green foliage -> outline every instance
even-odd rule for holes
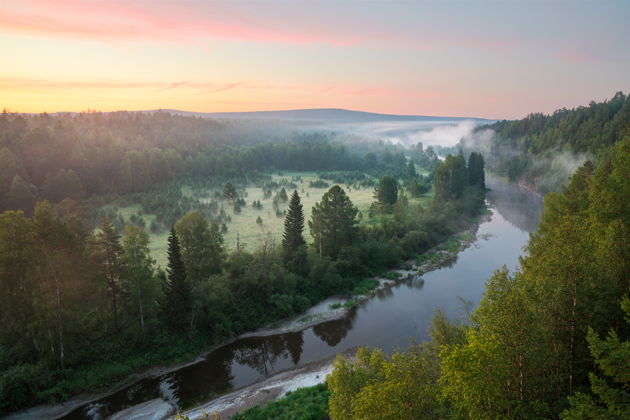
[[[378,287],[380,283],[377,279],[371,277],[369,278],[365,278],[361,280],[355,285],[350,294],[353,295],[366,295],[368,294]]]
[[[617,332],[611,330],[605,340],[601,340],[593,329],[589,329],[587,340],[589,344],[589,349],[599,370],[611,380],[605,380],[592,373],[588,373],[591,385],[591,390],[595,397],[582,393],[578,393],[569,399],[571,407],[563,412],[561,416],[562,420],[593,419],[628,419],[630,410],[630,341],[621,341]],[[622,300],[621,305],[626,317],[626,321],[630,326],[630,300],[626,295]]]
[[[469,156],[467,168],[468,178],[468,185],[472,186],[476,186],[482,190],[485,190],[485,183],[484,160],[482,154],[477,152],[472,152]]]
[[[343,247],[351,245],[356,237],[356,226],[357,222],[356,218],[358,211],[347,196],[342,188],[336,185],[323,195],[321,202],[316,204],[313,208],[311,221],[309,221],[309,227],[314,240],[314,246],[320,255],[324,255],[336,258]]]
[[[592,102],[587,106],[581,106],[571,110],[559,109],[547,116],[541,113],[530,114],[524,119],[513,121],[502,121],[476,129],[485,134],[487,129],[491,129],[493,134],[489,142],[473,146],[483,151],[490,169],[515,181],[523,180],[537,189],[540,193],[559,192],[577,167],[587,159],[593,159],[598,164],[604,161],[610,155],[612,147],[627,135],[630,122],[630,97],[618,91],[611,99],[598,103]]]
[[[412,346],[404,352],[397,352],[389,358],[382,351],[360,348],[356,355],[356,361],[349,361],[340,356],[336,359],[333,372],[326,378],[330,390],[329,407],[329,414],[332,420],[373,419],[421,419],[441,418],[442,409],[438,399],[438,388],[437,384],[438,366],[436,357],[427,346]]]
[[[393,205],[397,201],[398,197],[398,184],[396,179],[393,176],[387,175],[380,179],[379,183],[375,190],[374,197],[382,208]]]
[[[182,257],[178,238],[175,227],[173,227],[168,238],[168,258],[169,262],[167,272],[168,276],[163,285],[164,300],[162,304],[162,316],[166,324],[175,331],[182,332],[190,325],[190,313],[192,305],[191,287]]]
[[[200,212],[194,211],[187,214],[178,221],[175,225],[178,240],[181,247],[181,253],[187,275],[191,282],[205,281],[212,275],[220,273],[225,263],[226,253],[224,246],[223,239],[216,222],[209,224]]]
[[[588,384],[590,370],[595,360],[606,375],[614,376],[615,371],[608,371],[602,366],[609,350],[619,342],[611,335],[606,351],[595,334],[621,324],[623,314],[615,303],[619,296],[628,293],[630,274],[628,247],[621,245],[630,242],[630,213],[625,195],[630,183],[629,163],[630,141],[617,144],[613,157],[594,171],[589,163],[576,172],[563,194],[548,194],[545,198],[545,208],[539,229],[530,239],[527,256],[522,259],[522,271],[510,276],[505,269],[499,271],[488,281],[483,299],[472,317],[472,328],[467,331],[465,343],[445,347],[441,353],[443,394],[458,412],[474,418],[533,418],[558,415],[565,397]],[[576,417],[590,411],[601,412],[584,394],[578,394],[573,400]],[[606,406],[606,395],[617,394],[616,390],[605,388],[603,382],[591,374],[592,389]],[[619,337],[627,337],[628,329],[621,329]],[[593,329],[586,341],[588,325]],[[627,371],[627,363],[616,366]]]
[[[217,344],[246,330],[298,313],[331,294],[366,294],[379,284],[368,277],[400,262],[406,246],[432,246],[467,223],[465,202],[450,203],[436,215],[406,204],[392,217],[358,227],[357,210],[340,186],[332,187],[316,207],[315,227],[322,222],[324,253],[319,254],[319,241],[306,251],[303,264],[290,266],[270,236],[253,252],[246,251],[242,243],[236,252],[226,256],[222,249],[220,224],[208,223],[208,219],[220,220],[224,228],[231,216],[220,210],[221,191],[226,182],[244,186],[243,179],[220,177],[169,184],[154,192],[115,197],[117,207],[105,206],[109,199],[96,197],[88,203],[104,210],[95,218],[78,202],[66,199],[55,205],[40,203],[31,219],[21,212],[0,213],[0,317],[4,328],[0,329],[0,379],[5,393],[0,396],[5,410],[45,401],[61,401],[78,392],[98,389],[148,366],[187,360],[211,344]],[[150,250],[154,247],[142,226],[161,232],[164,226],[172,225],[169,241],[169,275],[156,268]],[[135,177],[131,189],[138,191],[157,182],[158,172],[141,174],[135,164],[143,163],[143,153],[134,153],[123,162],[127,175]],[[349,181],[348,191],[373,181],[371,176],[352,172],[323,172],[320,176]],[[398,173],[394,165],[401,160],[398,152],[392,153],[387,172]],[[92,232],[91,223],[110,219],[100,231]],[[279,180],[273,191],[296,184]],[[322,171],[336,168],[320,161]],[[3,151],[0,155],[10,164],[10,156]],[[6,171],[23,171],[15,164]],[[408,230],[425,233],[408,236]],[[85,182],[88,192],[95,185]],[[369,200],[367,187],[362,196]],[[121,245],[117,230],[123,232]],[[271,178],[261,177],[263,183]]]
[[[329,397],[329,393],[326,383],[307,388],[301,388],[293,392],[289,392],[283,397],[276,401],[270,402],[264,407],[258,406],[248,409],[241,413],[232,416],[232,420],[324,420],[328,419],[327,410],[327,405]]]
[[[223,191],[223,197],[229,200],[235,200],[238,198],[238,194],[236,190],[236,187],[230,182],[229,182],[225,184]]]
[[[438,203],[461,198],[464,192],[464,188],[468,183],[468,175],[465,160],[463,156],[459,155],[455,157],[449,155],[441,165],[437,169],[435,177],[435,199]]]
[[[308,269],[306,255],[306,242],[303,237],[304,223],[304,216],[298,192],[295,190],[292,195],[284,222],[284,230],[282,244],[285,266],[291,271],[302,274],[306,273]]]

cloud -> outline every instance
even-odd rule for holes
[[[320,30],[302,31],[288,30],[265,23],[262,19],[258,20],[234,13],[219,2],[212,2],[209,7],[204,8],[194,2],[150,3],[139,1],[131,3],[105,2],[85,2],[73,0],[57,0],[53,1],[25,0],[20,5],[19,10],[11,9],[0,10],[0,31],[58,36],[77,39],[95,39],[108,42],[133,41],[179,43],[198,43],[203,39],[213,38],[255,42],[267,42],[298,45],[322,43],[337,47],[351,45],[361,41],[360,37]]]
[[[186,0],[177,1],[141,0],[127,1],[115,0],[105,1],[57,0],[23,0],[0,9],[0,31],[79,39],[97,40],[108,43],[135,42],[189,44],[195,45],[211,39],[296,45],[309,45],[320,44],[338,48],[367,44],[404,45],[424,52],[446,47],[457,47],[501,51],[514,47],[515,39],[505,36],[499,38],[477,32],[462,33],[431,25],[417,25],[408,21],[395,24],[381,13],[379,4],[364,4],[359,8],[351,4],[335,3],[320,7],[298,2],[269,2],[243,4],[233,0],[198,1]],[[398,13],[414,14],[414,7],[409,6],[408,10],[403,7]]]

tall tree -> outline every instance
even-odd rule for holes
[[[103,271],[107,284],[111,298],[111,311],[115,329],[119,329],[118,308],[118,302],[121,291],[121,280],[123,273],[123,269],[121,257],[123,250],[120,241],[120,236],[110,221],[106,220],[100,225],[100,231],[97,235],[97,242],[96,257]]]
[[[398,185],[397,181],[392,175],[386,175],[381,178],[377,187],[375,188],[374,197],[377,201],[380,207],[385,211],[389,211],[392,205],[395,204],[398,198]]]
[[[223,195],[226,199],[230,200],[234,200],[238,198],[238,194],[236,189],[234,185],[230,182],[229,182],[225,184],[223,191]]]
[[[32,341],[28,334],[24,334],[34,317],[33,300],[33,295],[36,285],[33,275],[36,255],[34,226],[31,220],[24,216],[22,211],[8,211],[0,214],[0,326],[0,346],[7,349],[6,355],[10,357],[11,352],[20,352],[21,356],[29,354],[28,350],[32,348]]]
[[[188,281],[186,272],[175,227],[176,226],[172,226],[168,240],[168,258],[167,279],[163,286],[164,292],[164,300],[162,303],[162,313],[165,321],[173,330],[181,332],[184,331],[191,320],[190,316],[192,300],[191,293],[191,287]]]
[[[596,397],[580,392],[568,399],[572,407],[563,412],[561,416],[562,420],[580,420],[584,419],[613,420],[619,420],[628,419],[630,412],[630,341],[621,341],[618,333],[611,329],[605,340],[601,340],[593,329],[589,329],[587,339],[591,353],[599,370],[612,380],[606,380],[592,373],[588,373],[592,392]],[[630,326],[630,299],[626,295],[622,300],[621,305],[626,317],[626,321]]]
[[[30,184],[18,175],[15,175],[12,181],[8,192],[5,197],[6,198],[3,207],[15,209],[23,209],[27,215],[31,215],[36,202],[37,191],[34,185]]]
[[[409,159],[407,166],[406,173],[407,179],[409,180],[414,179],[417,175],[415,164],[413,160],[414,159]]]
[[[310,232],[314,239],[314,246],[319,254],[329,256],[335,259],[342,248],[353,243],[356,237],[356,227],[357,221],[356,219],[358,211],[341,187],[335,185],[328,190],[322,197],[321,201],[313,206],[311,221],[309,221]]]
[[[199,211],[192,211],[181,218],[175,225],[176,230],[186,271],[189,281],[194,282],[207,280],[211,275],[220,273],[225,262],[225,251],[223,242],[223,238],[216,223],[209,225],[203,216]]]
[[[468,174],[468,185],[472,186],[476,186],[485,191],[485,181],[484,164],[484,160],[482,154],[477,152],[472,152],[469,157],[468,162],[467,170]]]
[[[304,220],[303,207],[297,190],[294,190],[290,200],[286,216],[284,222],[284,229],[282,245],[283,249],[283,255],[286,266],[292,271],[300,273],[304,273],[306,264],[306,243],[303,236],[304,224]]]
[[[466,165],[466,161],[462,155],[455,156],[449,155],[437,169],[435,176],[435,199],[438,203],[461,198],[465,187],[468,182],[468,178]]]
[[[125,290],[129,296],[129,300],[134,313],[137,309],[137,314],[142,332],[144,330],[147,317],[154,313],[154,302],[158,294],[157,284],[154,278],[154,268],[155,260],[150,256],[149,241],[149,236],[143,229],[136,226],[127,226],[124,231],[124,235],[122,239],[122,252],[121,259],[123,263],[124,273]]]

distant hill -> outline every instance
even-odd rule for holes
[[[384,114],[349,110],[333,108],[324,108],[320,109],[307,109],[276,111],[234,112],[225,112],[211,113],[193,112],[168,109],[161,111],[181,115],[191,115],[212,118],[256,120],[277,120],[310,121],[345,122],[349,123],[366,122],[399,121],[451,121],[474,120],[481,122],[490,120],[480,118],[458,117],[430,116],[400,115]]]

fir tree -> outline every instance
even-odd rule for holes
[[[189,316],[192,302],[191,293],[191,287],[187,280],[186,271],[182,257],[179,242],[176,233],[175,227],[172,226],[168,240],[168,258],[167,279],[163,286],[164,292],[164,301],[162,305],[162,310],[165,321],[169,327],[176,331],[182,331],[186,328],[186,324],[190,321]]]
[[[292,194],[284,223],[284,231],[282,244],[285,264],[291,271],[303,273],[306,261],[306,251],[305,249],[306,243],[303,236],[304,224],[304,220],[303,207],[296,189]]]

